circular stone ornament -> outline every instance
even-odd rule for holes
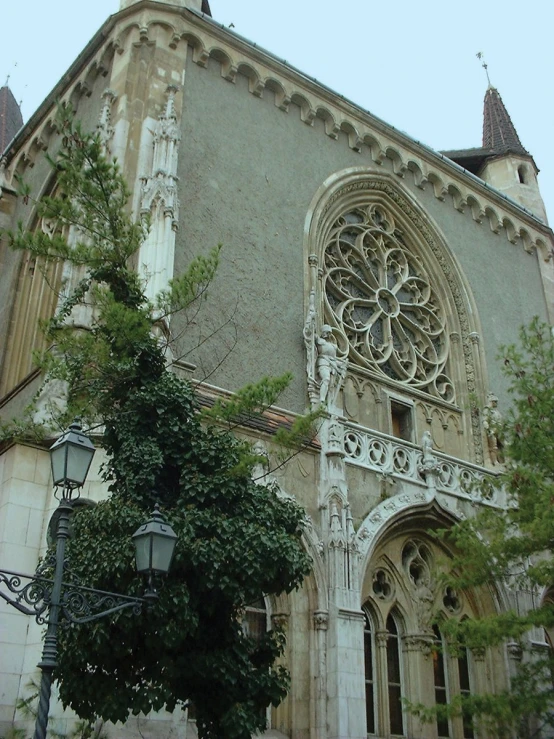
[[[348,342],[349,361],[403,384],[417,388],[449,402],[454,402],[454,388],[445,371],[449,352],[449,344],[444,313],[421,259],[410,250],[400,229],[396,227],[392,214],[382,205],[373,204],[363,208],[353,208],[339,216],[331,228],[324,252],[324,269],[323,284],[326,314],[330,322],[337,326]]]

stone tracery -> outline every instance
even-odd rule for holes
[[[336,219],[327,240],[324,253],[324,281],[325,309],[328,317],[342,332],[348,343],[350,361],[409,386],[418,388],[447,401],[454,402],[454,388],[446,373],[449,348],[444,313],[421,260],[410,249],[401,230],[396,226],[393,216],[383,205],[371,204],[365,207],[351,208]]]

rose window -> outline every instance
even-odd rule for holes
[[[445,371],[448,355],[448,340],[443,311],[420,259],[409,251],[402,232],[397,228],[392,217],[383,206],[372,205],[366,208],[355,209],[340,216],[331,230],[324,253],[324,290],[328,320],[337,326],[348,342],[350,360],[391,379],[421,389],[445,400],[454,402],[454,389]]]

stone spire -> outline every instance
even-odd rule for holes
[[[7,84],[0,88],[0,155],[2,154],[10,142],[23,124],[23,120],[20,108]]]
[[[484,98],[483,141],[483,148],[491,150],[495,156],[509,153],[528,157],[529,153],[523,146],[500,95],[495,87],[489,85]]]
[[[483,136],[483,151],[486,155],[478,175],[488,183],[547,222],[546,212],[537,180],[538,169],[530,153],[524,148],[500,95],[497,89],[489,84],[484,101]]]

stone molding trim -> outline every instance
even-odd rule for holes
[[[324,251],[337,218],[350,209],[363,208],[369,205],[381,205],[392,213],[414,253],[432,279],[436,293],[449,319],[447,331],[460,336],[460,341],[450,341],[451,370],[459,363],[465,368],[453,378],[457,389],[458,404],[471,406],[470,410],[463,414],[467,430],[471,432],[475,462],[482,465],[484,457],[481,425],[477,408],[477,398],[483,396],[484,358],[478,338],[481,332],[477,308],[462,270],[438,228],[405,188],[388,173],[378,174],[364,167],[353,167],[331,175],[319,188],[310,205],[305,224],[306,282],[309,292],[314,291],[316,314],[324,316],[322,288]],[[340,346],[341,333],[337,331],[338,346],[345,354],[348,348]],[[380,379],[366,368],[366,372],[375,378]]]
[[[368,566],[381,538],[385,535],[392,525],[402,519],[413,517],[417,513],[427,513],[432,517],[452,524],[457,522],[463,518],[449,503],[445,496],[437,495],[431,500],[428,492],[421,490],[413,490],[383,501],[377,505],[364,519],[357,532],[355,538],[360,559],[359,564],[359,570],[361,579],[359,584],[361,591]]]
[[[56,137],[55,124],[57,101],[63,104],[71,103],[73,110],[78,113],[79,100],[84,97],[90,97],[94,84],[99,77],[106,78],[110,72],[115,51],[113,43],[109,41],[96,49],[96,53],[83,63],[86,49],[15,138],[6,154],[6,184],[14,184],[17,177],[22,176],[27,168],[32,168],[40,154],[50,149]],[[106,143],[111,139],[110,115],[107,111],[115,99],[113,90],[106,89],[103,94],[102,116],[97,127]],[[66,83],[72,69],[78,64],[81,68],[79,72],[72,80],[70,84]]]

